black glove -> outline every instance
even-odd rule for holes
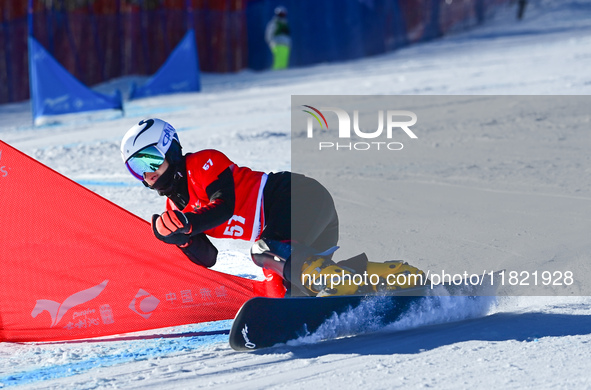
[[[215,265],[218,251],[215,247],[209,240],[205,234],[199,234],[192,237],[189,243],[185,246],[179,246],[183,253],[195,264],[209,268]]]
[[[187,245],[190,240],[190,234],[192,230],[192,227],[187,218],[181,211],[175,210],[170,210],[163,213],[162,215],[154,214],[152,218],[152,226],[155,236],[162,241],[169,244],[181,245]]]

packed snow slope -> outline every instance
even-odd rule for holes
[[[591,388],[591,300],[587,297],[522,297],[499,297],[497,306],[489,299],[441,299],[438,311],[425,305],[392,326],[373,330],[367,317],[336,318],[316,335],[257,353],[236,353],[228,347],[225,333],[232,321],[180,327],[89,342],[54,344],[0,344],[0,388],[165,388],[169,389],[202,388],[239,389],[250,388],[451,388]],[[495,19],[471,31],[372,58],[284,71],[203,76],[203,92],[149,98],[126,104],[125,116],[90,121],[83,114],[43,128],[33,128],[29,103],[0,106],[1,139],[146,220],[163,209],[163,200],[133,179],[121,163],[118,144],[124,132],[141,119],[156,115],[174,124],[186,151],[217,147],[239,164],[263,171],[290,170],[290,95],[340,94],[375,95],[589,95],[591,88],[591,0],[530,0],[524,21],[516,22],[514,6],[498,13]],[[353,247],[352,222],[342,221],[343,253],[365,250],[380,258],[385,253],[427,267],[456,260],[481,269],[494,259],[508,268],[515,259],[538,265],[578,264],[578,283],[586,283],[590,265],[591,185],[589,120],[577,126],[522,128],[515,143],[512,134],[489,134],[479,125],[470,131],[449,126],[428,141],[433,146],[414,156],[408,167],[392,166],[397,174],[383,176],[402,192],[392,194],[390,207],[399,210],[400,219],[367,221],[368,225],[387,226],[392,232],[392,240],[377,248]],[[247,257],[248,245],[237,242],[217,241],[221,254],[215,269],[258,279],[260,272]],[[482,207],[473,214],[460,212],[457,194],[481,200]],[[346,335],[349,330],[366,334],[317,343],[320,337]],[[500,216],[522,215],[524,223],[504,225]],[[104,90],[130,85],[128,79],[101,86]],[[371,198],[358,201],[362,211],[372,213]],[[337,208],[349,201],[344,193],[336,193]],[[455,224],[440,223],[442,214]],[[445,214],[449,207],[457,207],[457,213]],[[484,158],[495,152],[494,163]],[[556,118],[560,113],[548,111],[546,115]],[[516,230],[527,224],[532,230]],[[320,175],[330,179],[332,171]]]

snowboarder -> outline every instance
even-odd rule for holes
[[[165,213],[152,215],[152,228],[156,237],[166,243],[178,246],[192,262],[207,268],[215,265],[218,251],[207,237],[240,239],[254,241],[250,255],[257,265],[273,271],[283,277],[288,289],[294,285],[300,294],[326,296],[355,294],[361,286],[345,282],[329,286],[319,281],[323,275],[371,272],[385,277],[389,274],[409,270],[416,273],[416,269],[400,262],[390,263],[373,263],[363,254],[336,264],[331,260],[332,254],[328,249],[336,245],[339,233],[338,218],[332,197],[322,185],[313,179],[292,172],[265,173],[238,166],[220,151],[209,149],[183,155],[178,135],[172,125],[160,119],[147,119],[130,128],[123,138],[121,146],[122,159],[131,174],[149,188],[168,198]],[[316,278],[300,278],[302,272]]]
[[[273,62],[272,69],[276,70],[288,68],[291,45],[291,38],[289,26],[287,19],[287,12],[286,8],[281,6],[276,8],[274,12],[275,16],[271,19],[267,25],[265,33],[265,39],[273,55]]]

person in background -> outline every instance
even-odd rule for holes
[[[286,8],[280,6],[275,9],[275,15],[267,25],[265,35],[265,39],[273,55],[273,62],[272,69],[275,70],[284,69],[288,67],[291,47],[291,38],[289,25],[287,19],[287,12]]]
[[[518,9],[517,16],[518,20],[522,20],[524,16],[526,7],[527,5],[527,0],[518,0]]]

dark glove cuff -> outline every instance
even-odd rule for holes
[[[155,213],[152,217],[152,228],[155,235],[158,239],[168,244],[181,245],[185,245],[192,239],[189,235],[181,233],[176,234],[172,234],[168,236],[164,236],[159,233],[156,228],[156,220],[161,216]]]

